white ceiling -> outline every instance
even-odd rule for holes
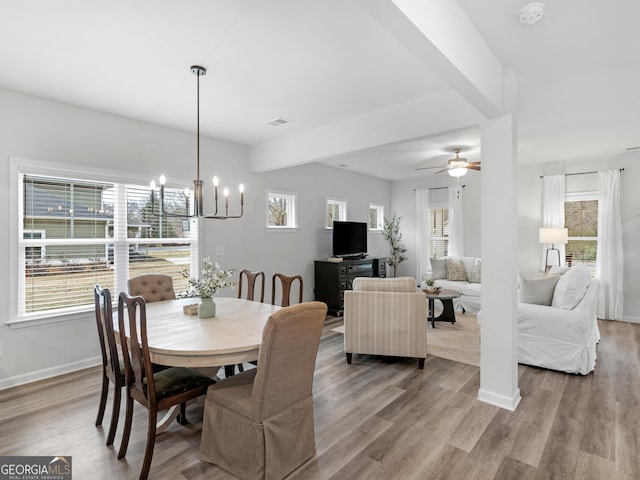
[[[205,66],[209,72],[201,80],[201,130],[203,134],[253,146],[416,99],[448,88],[446,84],[367,14],[355,0],[184,0],[180,2],[149,0],[115,0],[107,2],[80,0],[0,0],[0,87],[187,131],[194,131],[196,78],[188,69],[193,63]],[[548,1],[543,20],[528,27],[517,23],[518,9],[528,2],[459,0],[460,4],[504,68],[513,68],[519,80],[519,158],[522,163],[561,161],[621,154],[628,147],[640,146],[640,36],[634,26],[640,12],[638,0],[576,0]],[[326,164],[392,180],[430,174],[414,168],[445,163],[453,147],[465,147],[465,158],[479,160],[478,129],[416,139],[322,160]],[[266,123],[280,115],[292,123],[275,128]]]

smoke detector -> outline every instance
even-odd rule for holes
[[[544,11],[545,7],[543,3],[535,2],[536,3],[531,3],[521,8],[518,15],[520,23],[524,25],[531,25],[537,22],[542,18]]]

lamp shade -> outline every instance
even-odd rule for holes
[[[568,228],[539,228],[539,243],[544,244],[564,244],[568,243]]]

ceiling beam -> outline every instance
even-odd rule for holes
[[[478,125],[485,120],[472,106],[453,91],[445,90],[404,103],[340,121],[251,147],[250,151],[249,170],[256,172],[266,171],[308,163],[344,153],[354,152],[373,147],[426,137],[435,134]]]
[[[355,0],[366,11],[384,28],[401,42],[431,69],[488,119],[495,118],[503,114],[503,68],[480,34],[457,2],[449,0]]]

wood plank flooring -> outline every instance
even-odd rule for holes
[[[476,400],[479,383],[479,368],[429,355],[424,370],[418,370],[415,361],[355,355],[353,365],[346,365],[342,346],[343,336],[330,330],[338,324],[327,324],[319,350],[314,387],[317,455],[289,477],[293,479],[466,479],[485,480],[640,479],[640,324],[600,321],[602,339],[599,345],[596,370],[588,376],[577,376],[519,365],[519,384],[522,400],[516,412],[509,412]],[[146,410],[137,407],[127,459],[119,461],[115,458],[123,426],[119,425],[114,449],[104,445],[110,414],[110,398],[103,427],[94,427],[99,391],[99,371],[95,368],[0,392],[0,455],[72,455],[74,479],[136,479],[141,467],[146,431]],[[195,403],[188,407],[189,426],[183,427],[175,423],[157,438],[150,478],[178,480],[225,479],[235,478],[214,465],[198,461],[203,404]]]

